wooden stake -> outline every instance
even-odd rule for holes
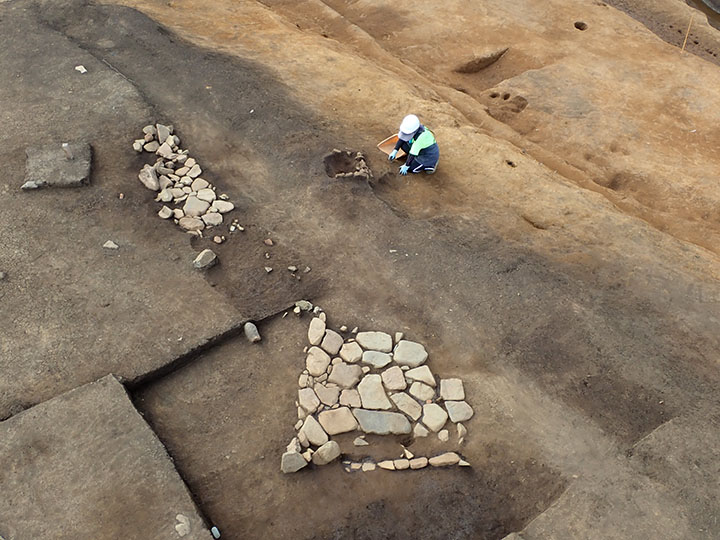
[[[688,38],[689,34],[692,24],[694,16],[694,13],[692,13],[691,16],[686,34],[681,51],[681,53],[684,52]]]

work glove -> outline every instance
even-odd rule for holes
[[[396,158],[397,152],[397,150],[393,150],[389,155],[389,160],[392,161]]]
[[[407,175],[409,170],[409,167],[406,165],[402,165],[399,170],[401,175]]]

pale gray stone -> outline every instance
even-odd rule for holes
[[[185,163],[187,167],[191,167],[195,165],[196,164],[196,160],[194,158],[190,157],[188,157],[185,162]]]
[[[409,463],[410,469],[416,470],[419,469],[426,467],[428,464],[428,460],[427,458],[423,456],[424,457],[418,457],[410,460]]]
[[[311,345],[320,345],[325,334],[326,328],[326,323],[319,318],[315,316],[311,321],[309,326],[308,333],[308,339]]]
[[[161,190],[156,199],[156,201],[158,200],[164,202],[170,202],[174,199],[173,198],[171,191],[168,189],[161,189]]]
[[[157,129],[156,129],[155,125],[145,125],[142,130],[144,134],[148,135],[156,135],[157,133]]]
[[[217,264],[218,260],[217,255],[213,251],[209,249],[205,249],[199,253],[196,257],[193,262],[193,266],[197,269],[207,269]]]
[[[419,419],[422,413],[422,407],[417,401],[404,392],[400,392],[391,395],[390,397],[398,409],[416,421]]]
[[[394,366],[383,371],[381,375],[383,383],[388,390],[404,390],[407,386],[403,371],[398,366]]]
[[[426,437],[429,435],[429,431],[420,423],[416,423],[413,429],[413,436],[416,438]]]
[[[390,353],[392,350],[392,339],[390,335],[384,332],[370,331],[359,332],[356,337],[357,341],[364,349]]]
[[[119,246],[114,242],[110,240],[108,240],[103,244],[103,248],[107,249],[116,250],[117,250]]]
[[[199,231],[205,228],[204,222],[202,220],[195,217],[190,217],[186,216],[179,219],[179,226],[185,230],[190,231]]]
[[[474,412],[471,406],[466,401],[445,401],[444,403],[452,422],[462,422],[468,420],[473,416]]]
[[[441,379],[440,384],[440,395],[444,400],[461,401],[465,399],[464,387],[461,379],[457,378],[450,379]]]
[[[356,389],[346,389],[341,392],[339,400],[340,405],[347,406],[354,408],[359,408],[362,406],[359,394]]]
[[[153,140],[145,144],[143,148],[147,151],[150,152],[156,152],[160,145],[158,142]]]
[[[294,452],[286,452],[282,455],[281,462],[281,471],[286,474],[292,473],[296,472],[309,464],[302,455],[298,452],[292,451]]]
[[[375,351],[365,351],[362,356],[362,363],[370,365],[377,369],[383,368],[387,365],[392,362],[392,358],[389,354],[381,352]]]
[[[313,388],[321,402],[325,405],[330,406],[334,405],[338,402],[340,390],[339,388],[333,386],[329,387],[321,384],[316,384]]]
[[[211,189],[205,188],[197,191],[196,195],[198,199],[211,203],[216,199],[216,193]]]
[[[340,448],[337,442],[331,440],[321,446],[312,456],[312,462],[316,465],[325,465],[338,458],[341,454]]]
[[[376,470],[376,464],[372,462],[364,462],[362,465],[362,471],[364,472],[368,472]]]
[[[401,458],[399,459],[395,459],[393,462],[394,466],[396,470],[404,470],[409,469],[410,465],[409,459]]]
[[[363,446],[369,446],[369,443],[364,439],[360,437],[358,437],[353,441],[353,445],[358,447]]]
[[[300,388],[304,388],[309,386],[310,384],[310,378],[308,374],[306,373],[302,373],[299,377],[298,381],[298,385]]]
[[[462,443],[464,439],[467,434],[467,430],[465,426],[461,423],[457,423],[457,431],[459,442]]]
[[[212,206],[218,210],[218,212],[223,213],[223,214],[231,211],[235,208],[232,202],[217,199],[213,201]]]
[[[210,227],[217,226],[221,225],[223,221],[222,215],[218,213],[208,213],[203,215],[201,219],[202,219],[206,226]]]
[[[202,172],[202,170],[198,164],[194,164],[187,173],[187,177],[188,176],[193,179],[199,177]]]
[[[395,344],[396,344],[403,339],[404,335],[404,333],[402,332],[397,332],[394,334],[394,338]]]
[[[164,141],[171,135],[170,130],[168,126],[161,124],[156,124],[156,132],[158,140],[165,142]]]
[[[159,185],[161,190],[165,190],[171,188],[173,185],[173,181],[168,177],[162,174],[159,178]],[[172,191],[169,192],[172,194]]]
[[[186,216],[195,217],[201,216],[206,213],[210,205],[207,201],[203,201],[194,196],[189,196],[185,202],[183,209]]]
[[[348,407],[340,407],[336,409],[322,411],[318,416],[318,420],[322,426],[329,435],[336,435],[342,433],[353,431],[358,427],[356,419]]]
[[[391,409],[392,405],[383,388],[381,376],[376,374],[368,374],[359,383],[357,388],[360,394],[363,408],[368,409],[379,409],[384,410]]]
[[[320,446],[328,442],[329,438],[326,432],[315,418],[311,415],[306,417],[306,418],[300,430],[311,444],[316,446]]]
[[[406,416],[400,413],[360,409],[354,409],[353,413],[360,425],[360,429],[365,432],[383,435],[392,434],[407,434],[411,432],[411,426]]]
[[[328,381],[334,383],[344,388],[350,388],[356,386],[362,375],[362,371],[361,366],[339,362],[333,366]]]
[[[391,460],[385,460],[378,462],[377,466],[382,469],[389,470],[395,470],[395,465],[393,461]]]
[[[343,344],[343,338],[336,332],[332,330],[328,329],[326,332],[321,344],[321,348],[327,352],[332,355],[338,354],[339,351]]]
[[[314,346],[309,349],[306,361],[306,368],[311,375],[315,377],[319,377],[325,373],[331,361],[330,356],[324,351],[318,347]]]
[[[298,403],[307,413],[311,414],[315,412],[320,405],[320,401],[317,396],[315,392],[312,388],[301,388],[298,393]]]
[[[408,381],[419,381],[424,383],[432,387],[436,387],[436,382],[434,377],[430,369],[427,365],[422,365],[422,366],[415,368],[409,370],[405,372],[405,376]]]
[[[194,191],[199,191],[203,189],[208,188],[209,184],[205,179],[201,178],[196,178],[192,183],[190,187]]]
[[[156,150],[156,154],[160,155],[161,157],[168,158],[173,155],[173,151],[171,145],[170,146],[167,142],[163,142]]]
[[[184,177],[189,172],[190,168],[191,167],[185,166],[183,166],[176,170],[175,174],[179,176],[180,177]],[[192,179],[190,179],[190,184],[187,185],[191,185],[192,181]]]
[[[452,452],[447,452],[440,455],[433,457],[429,459],[429,464],[434,467],[438,467],[449,466],[457,464],[460,462],[460,457],[456,453]]]
[[[421,401],[425,401],[433,399],[435,395],[435,392],[433,388],[421,382],[417,381],[413,382],[409,390],[409,393]]]
[[[406,340],[401,340],[395,348],[394,355],[395,362],[401,365],[406,365],[410,367],[416,367],[422,364],[427,360],[428,354],[422,344]]]
[[[438,432],[438,439],[442,442],[447,442],[449,439],[449,432],[447,429],[443,429]]]
[[[443,408],[434,403],[423,405],[423,410],[422,423],[429,429],[434,432],[438,432],[445,424],[449,416]]]
[[[359,344],[355,342],[345,343],[341,348],[339,353],[341,358],[345,361],[349,363],[354,363],[359,361],[362,357],[363,351]]]
[[[146,164],[143,168],[138,175],[139,180],[149,189],[157,192],[160,188],[159,181],[155,169],[151,166]]]
[[[249,321],[244,324],[244,333],[247,339],[252,343],[256,343],[261,341],[261,337],[259,332],[255,324]]]

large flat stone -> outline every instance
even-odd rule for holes
[[[353,409],[353,413],[359,424],[361,430],[367,433],[371,433],[383,435],[392,434],[406,434],[411,432],[411,425],[407,418],[402,414],[394,412],[374,411],[363,409]]]
[[[357,423],[351,411],[346,407],[341,407],[336,409],[322,411],[318,416],[319,423],[329,435],[335,435],[355,430],[357,427]]]
[[[65,187],[79,187],[90,183],[92,152],[90,145],[84,142],[70,142],[67,147],[72,158],[68,159],[66,152],[62,149],[62,144],[59,142],[55,144],[26,148],[27,153],[25,183],[22,189],[32,189],[46,186]]]
[[[358,343],[365,349],[389,353],[392,349],[392,338],[388,333],[373,331],[367,331],[363,332],[359,332],[356,337]]]
[[[211,538],[186,487],[163,446],[130,401],[122,385],[111,375],[43,403],[0,423],[0,481],[2,488],[0,499],[0,534],[4,539],[69,540],[92,538],[144,538],[179,540],[179,531],[186,531],[183,540]]]
[[[395,348],[394,355],[394,359],[398,364],[413,367],[419,366],[425,362],[428,356],[428,354],[422,344],[406,340],[401,340]]]

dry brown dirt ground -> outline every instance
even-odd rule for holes
[[[168,451],[206,521],[229,538],[501,538],[516,531],[524,539],[606,538],[677,539],[718,537],[718,372],[720,293],[717,135],[719,67],[695,55],[683,54],[627,15],[601,2],[447,2],[439,18],[434,1],[390,8],[383,2],[131,0],[124,2],[12,0],[0,3],[0,102],[5,141],[0,150],[4,171],[0,237],[1,300],[0,417],[14,423],[52,397],[112,373],[127,385],[135,405]],[[338,464],[286,476],[279,472],[280,453],[294,433],[296,387],[309,318],[281,315],[300,297],[326,308],[331,325],[397,331],[426,344],[435,373],[462,376],[475,411],[462,452],[472,469],[346,475]],[[171,122],[213,182],[230,194],[245,230],[217,248],[221,264],[202,276],[189,263],[210,239],[193,239],[156,217],[157,205],[135,177],[144,160],[129,147],[143,125],[154,119]],[[95,165],[90,187],[69,191],[20,192],[26,146],[81,138],[93,143]],[[434,129],[441,145],[441,166],[434,176],[402,178],[374,147],[412,109]],[[129,514],[105,498],[90,512],[47,515],[40,507],[0,513],[0,537],[25,539],[17,521],[93,519],[112,525]],[[375,176],[370,182],[328,178],[322,159],[335,147],[364,151]],[[510,44],[510,51],[485,71],[459,74],[454,69],[476,56]],[[12,489],[41,490],[53,464],[46,459]],[[237,331],[246,319],[258,320],[264,342],[251,346]],[[282,269],[291,264],[313,268],[298,281]],[[158,515],[169,514],[160,499],[146,495]],[[115,238],[121,248],[110,255],[100,247]],[[404,439],[372,443],[398,449]],[[139,524],[129,537],[146,537]]]

